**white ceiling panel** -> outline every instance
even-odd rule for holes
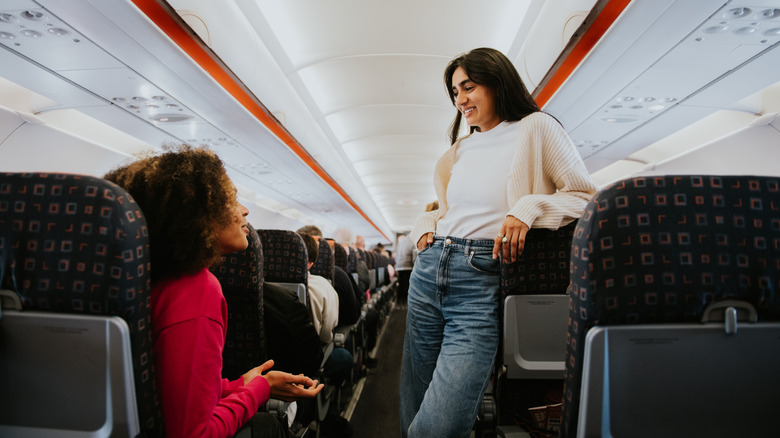
[[[326,115],[350,108],[380,104],[433,105],[446,106],[449,102],[442,85],[442,74],[450,57],[414,55],[362,55],[362,56],[338,58],[311,65],[299,71],[300,77],[318,105],[321,112]]]

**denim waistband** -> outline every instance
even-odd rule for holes
[[[493,240],[483,239],[467,239],[448,236],[434,236],[433,245],[449,246],[457,248],[462,248],[466,254],[471,248],[476,249],[488,249],[492,250],[495,242]]]

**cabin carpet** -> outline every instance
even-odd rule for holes
[[[376,354],[378,362],[375,368],[369,370],[361,395],[350,420],[354,431],[354,438],[400,438],[399,402],[400,394],[401,359],[402,355],[407,308],[396,305],[390,314],[380,337]]]

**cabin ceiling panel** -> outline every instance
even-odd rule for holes
[[[297,68],[328,59],[350,56],[384,53],[432,54],[449,58],[475,47],[490,46],[507,51],[530,4],[530,0],[502,0],[478,3],[446,0],[432,0],[428,1],[404,0],[389,2],[369,2],[362,0],[331,0],[310,2],[255,0],[292,64]]]
[[[445,57],[396,55],[376,55],[341,58],[313,65],[297,71],[304,84],[323,114],[328,115],[349,108],[378,104],[389,105],[405,104],[410,105],[447,105],[448,101],[442,86],[432,86],[441,83],[441,75],[448,61]]]
[[[346,144],[354,140],[370,136],[407,134],[405,135],[430,135],[438,130],[440,134],[436,140],[445,145],[446,140],[446,128],[453,118],[456,111],[453,106],[443,107],[441,105],[381,104],[355,107],[327,115],[326,120],[336,137],[342,144]],[[440,91],[444,92],[443,85]]]
[[[361,139],[343,144],[344,151],[353,163],[369,159],[384,159],[401,156],[410,159],[419,159],[434,162],[447,148],[444,141],[436,141],[438,138],[428,135],[380,135],[373,137],[365,137]]]

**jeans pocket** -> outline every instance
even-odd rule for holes
[[[471,251],[468,258],[468,264],[471,268],[480,273],[496,276],[500,275],[500,258],[493,259],[492,252],[479,252]]]
[[[426,247],[421,250],[418,250],[418,254],[417,255],[418,257],[429,250],[429,249],[433,247],[433,244],[428,244]]]

